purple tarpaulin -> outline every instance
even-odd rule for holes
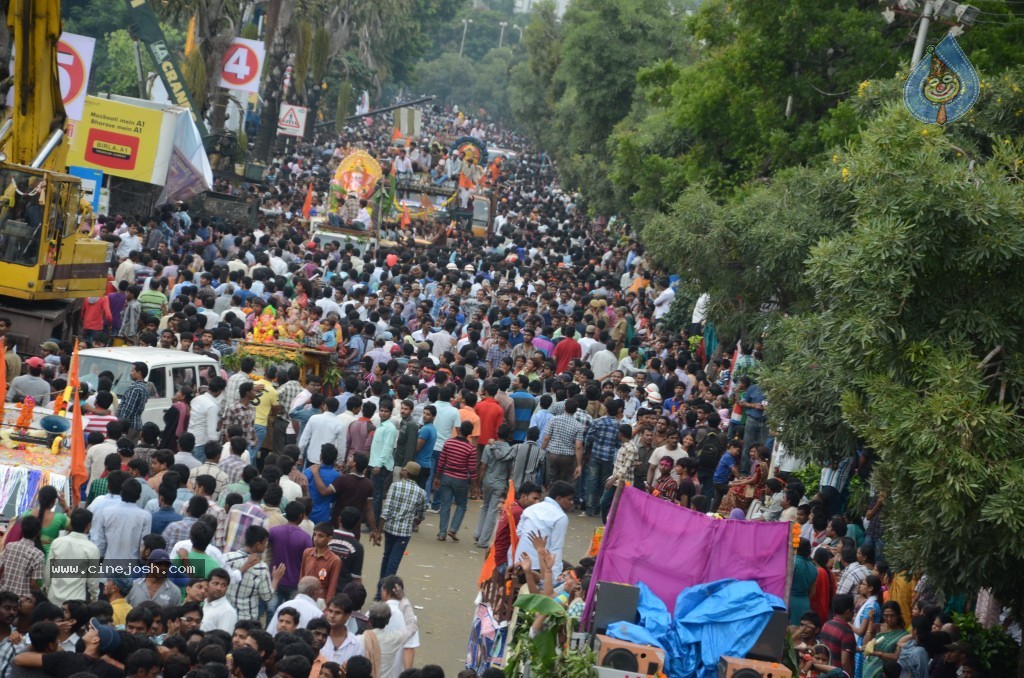
[[[771,523],[716,519],[651,496],[635,488],[626,487],[621,496],[613,518],[606,527],[591,582],[606,581],[633,584],[643,581],[671,610],[680,591],[692,586],[726,578],[756,581],[763,591],[788,601],[788,568],[791,532],[790,522]],[[592,584],[588,592],[585,618],[589,615],[596,586]]]

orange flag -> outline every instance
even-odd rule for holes
[[[514,485],[510,478],[508,492],[503,506],[502,511],[507,520],[510,532],[511,544],[511,550],[514,554],[518,546],[517,527],[516,522],[512,512],[512,507],[516,500]],[[478,581],[478,586],[482,584],[492,577],[494,572],[498,566],[499,558],[503,562],[508,554],[496,554],[492,545],[485,558]]]
[[[73,502],[76,506],[80,497],[80,488],[88,480],[88,475],[85,465],[85,450],[84,428],[79,395],[80,384],[79,373],[79,344],[77,338],[69,368],[69,386],[72,390],[72,395],[68,403],[74,403],[71,432],[71,486]]]
[[[312,207],[313,190],[313,186],[312,181],[308,187],[307,193],[305,199],[302,210],[302,214],[304,219],[308,219],[310,215]]]
[[[405,139],[404,135],[400,132],[399,128],[395,127],[393,131],[392,139],[391,137],[392,142]]]
[[[5,339],[0,338],[0,423],[3,419],[4,404],[6,400],[7,386],[6,346]]]
[[[460,173],[459,180],[459,187],[465,189],[474,189],[474,184],[464,173]]]
[[[429,196],[425,194],[421,194],[421,206],[429,212],[434,210],[434,206]]]
[[[408,228],[411,223],[411,219],[408,208],[403,205],[402,208],[400,220],[400,225],[404,228]]]

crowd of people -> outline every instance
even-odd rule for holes
[[[419,621],[398,574],[408,545],[430,512],[438,515],[437,541],[461,542],[469,499],[482,502],[472,542],[496,553],[496,575],[552,596],[579,618],[593,560],[566,563],[566,537],[571,513],[599,525],[613,509],[616,492],[627,484],[686,508],[739,520],[798,522],[802,526],[789,615],[806,676],[981,676],[980,668],[925,579],[914,583],[884,566],[884,494],[874,494],[867,515],[852,515],[846,506],[850,477],[870,474],[870,458],[855,458],[822,470],[819,487],[810,493],[797,476],[803,465],[773,438],[766,395],[757,382],[760,345],[718,346],[704,333],[702,311],[675,308],[672,281],[653,265],[628,226],[584,215],[575,196],[560,190],[549,162],[510,133],[443,108],[425,110],[423,140],[399,164],[403,180],[459,185],[441,138],[464,134],[517,151],[488,189],[497,193],[498,210],[490,234],[479,238],[458,223],[428,247],[407,238],[380,248],[317,241],[300,212],[310,184],[322,212],[332,170],[351,148],[367,150],[391,167],[391,129],[358,127],[275,160],[264,182],[221,188],[250,196],[264,210],[251,225],[191,217],[187,205],[170,206],[149,217],[100,216],[96,235],[114,244],[109,292],[84,301],[82,338],[87,346],[129,345],[186,351],[218,361],[197,383],[176,383],[174,401],[158,422],[146,419],[148,365],[137,361],[127,376],[101,373],[85,381],[77,405],[88,418],[87,481],[76,509],[50,486],[39,490],[37,506],[10,525],[0,557],[0,678],[19,675],[226,678],[432,678],[446,674],[438,665],[416,666]],[[10,400],[31,396],[43,406],[67,384],[71,345],[49,341],[7,391]],[[244,341],[289,342],[327,351],[338,379],[302,373],[295,363],[267,364],[237,348]],[[144,565],[115,576],[64,576],[54,563]],[[377,585],[366,590],[363,573],[370,544],[381,547]],[[517,502],[501,511],[511,481]]]

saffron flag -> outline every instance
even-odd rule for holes
[[[310,214],[312,209],[313,187],[312,181],[310,182],[302,209],[302,214],[304,219],[309,219]]]
[[[434,206],[429,196],[425,194],[421,194],[421,205],[426,212],[431,212],[434,210]]]
[[[464,173],[460,173],[459,180],[459,187],[463,189],[473,189],[474,187],[473,183]]]
[[[407,206],[403,205],[401,211],[400,224],[402,228],[408,228],[411,223],[411,219],[409,211]]]
[[[80,384],[79,371],[79,344],[76,338],[72,357],[69,367],[69,385],[72,390],[72,398],[69,403],[74,403],[72,419],[71,436],[71,461],[70,474],[72,497],[76,506],[80,498],[80,488],[87,481],[88,477],[85,465],[85,449],[84,428],[79,395]]]
[[[391,137],[392,142],[400,140],[404,140],[404,136],[399,128],[395,127],[393,131],[392,138]]]
[[[3,410],[7,392],[7,375],[6,352],[6,343],[4,338],[0,338],[0,424],[3,420]]]
[[[516,520],[513,516],[512,507],[515,502],[515,491],[513,483],[510,478],[508,492],[502,510],[510,531],[511,543],[510,552],[515,553],[518,543]],[[485,558],[478,581],[478,585],[482,585],[492,577],[499,564],[499,558],[506,559],[508,554],[497,554],[492,544]]]

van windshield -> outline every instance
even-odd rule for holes
[[[130,375],[131,363],[102,357],[81,355],[80,360],[80,381],[89,385],[92,391],[96,391],[101,373],[110,371],[113,375],[113,383],[112,392],[119,396],[123,394],[130,382]]]
[[[104,357],[82,355],[80,359],[80,366],[79,370],[81,383],[88,384],[93,393],[97,390],[101,373],[108,372],[112,374],[112,392],[118,396],[123,395],[131,382],[130,374],[132,363]],[[150,369],[147,386],[151,397],[166,397],[166,371],[164,367],[156,367]]]

